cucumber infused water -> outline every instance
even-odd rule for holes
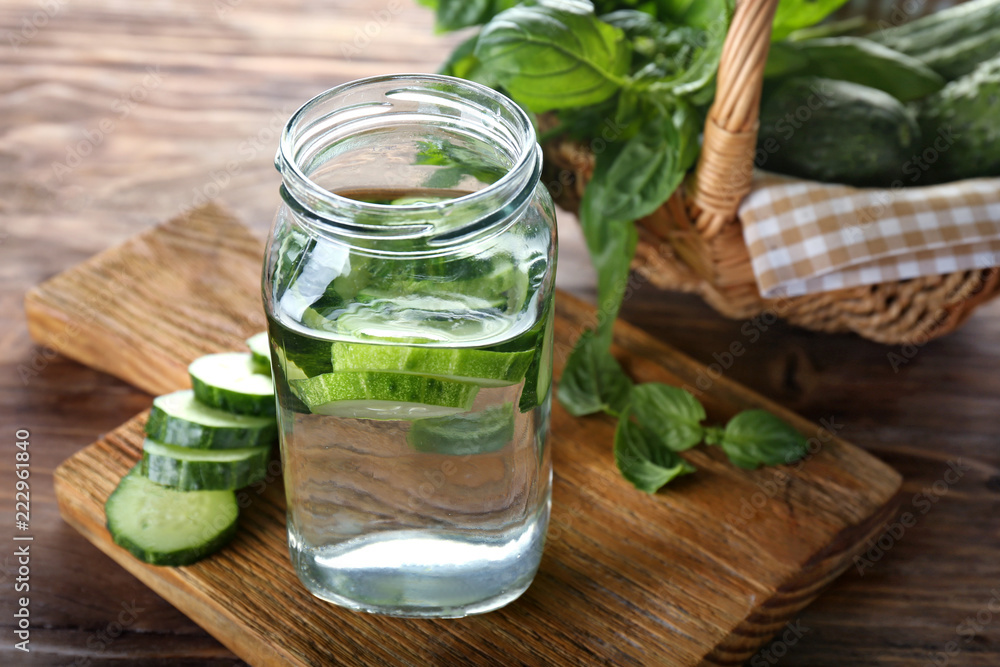
[[[269,325],[275,348],[275,373],[289,506],[302,508],[289,517],[289,537],[297,569],[315,593],[346,606],[404,614],[462,615],[493,608],[518,596],[532,580],[543,544],[548,508],[548,452],[541,432],[550,400],[551,347],[544,344],[551,331],[551,296],[538,300],[547,264],[549,238],[539,235],[479,256],[382,263],[355,254],[349,269],[329,281],[322,295],[299,313],[302,300],[293,283],[284,291]],[[314,246],[308,255],[303,248],[292,260],[300,276],[320,273],[311,264],[326,255]],[[391,197],[368,195],[377,202],[441,202],[442,197],[410,192]]]
[[[551,201],[539,182],[540,159],[530,124],[518,108],[489,89],[445,77],[400,75],[354,82],[311,101],[288,122],[278,158],[284,202],[269,239],[264,288],[287,504],[290,555],[300,580],[318,597],[352,609],[396,615],[454,617],[489,611],[511,602],[528,588],[539,566],[549,516],[551,461],[547,445],[551,379],[555,229]]]

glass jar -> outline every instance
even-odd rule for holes
[[[303,584],[318,597],[352,609],[403,616],[458,617],[503,607],[528,588],[538,568],[549,516],[551,468],[548,446],[556,234],[552,201],[540,183],[541,155],[529,117],[508,98],[475,83],[438,75],[393,75],[360,80],[331,89],[306,103],[286,124],[276,159],[283,201],[269,239],[263,282],[278,407],[291,559]]]

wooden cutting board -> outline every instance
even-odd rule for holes
[[[140,458],[144,412],[64,462],[54,473],[61,515],[83,535],[252,665],[409,664],[589,664],[740,665],[837,576],[892,514],[902,479],[897,473],[873,457],[831,435],[839,426],[812,424],[724,378],[716,378],[702,397],[713,421],[753,406],[773,410],[815,440],[816,452],[799,465],[749,472],[734,468],[715,452],[699,449],[685,454],[700,470],[653,496],[635,490],[617,474],[612,457],[613,420],[604,417],[572,418],[554,401],[552,428],[554,479],[552,519],[540,572],[525,596],[499,611],[459,620],[394,619],[351,612],[313,598],[299,583],[290,566],[285,543],[284,494],[279,476],[247,490],[238,538],[219,554],[188,568],[147,566],[113,544],[105,528],[104,503],[120,477]],[[34,340],[155,394],[188,386],[186,364],[203,353],[243,348],[243,338],[264,328],[259,292],[262,244],[233,218],[210,206],[151,230],[38,286],[25,299]],[[705,386],[706,368],[627,324],[617,324],[615,354],[635,380]],[[557,378],[578,331],[594,319],[593,308],[561,292],[557,295],[556,368]]]

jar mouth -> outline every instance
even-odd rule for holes
[[[329,235],[342,236],[351,243],[390,252],[397,243],[411,244],[410,250],[455,245],[499,227],[528,205],[541,174],[541,153],[531,121],[524,110],[508,98],[483,85],[454,77],[424,74],[395,74],[365,78],[336,86],[309,100],[290,117],[281,134],[275,165],[283,177],[282,198],[295,213]],[[452,196],[438,202],[388,203],[367,201],[340,194],[353,189],[424,190],[418,180],[433,181],[448,168],[447,180],[456,180]],[[353,178],[384,155],[386,163],[375,184],[363,180],[348,188]],[[432,157],[398,158],[410,145],[427,146]],[[448,151],[459,154],[457,164]]]

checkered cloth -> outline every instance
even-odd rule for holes
[[[745,239],[760,292],[764,297],[795,296],[858,286],[1000,265],[1000,178],[970,180],[921,188],[867,189],[809,181],[757,171],[752,192],[744,199],[739,211]]]

